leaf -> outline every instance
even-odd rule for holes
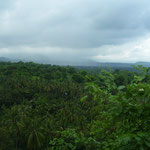
[[[119,86],[118,89],[119,91],[125,88],[125,86]]]
[[[89,97],[87,95],[83,97],[79,100],[82,102],[83,102]]]

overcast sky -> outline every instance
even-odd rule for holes
[[[74,61],[94,60],[102,62],[127,62],[146,61],[150,61],[150,0],[0,0],[0,56],[24,59],[30,58],[39,59],[39,58],[52,60],[53,61]]]

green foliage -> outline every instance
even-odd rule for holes
[[[150,148],[150,135],[147,133],[141,132],[139,132],[135,134],[133,133],[124,134],[124,135],[117,138],[112,144],[112,149],[117,150],[115,149],[122,150],[127,150],[125,149],[131,150],[135,150],[133,149],[140,150],[149,150]]]
[[[54,139],[50,141],[50,146],[49,150],[63,150],[61,149],[66,150],[79,150],[84,149],[89,150],[93,148],[96,150],[99,147],[100,143],[91,138],[87,138],[87,140],[82,134],[78,134],[74,129],[67,129],[58,133],[59,135],[59,137],[55,138]]]
[[[0,145],[0,150],[84,150],[136,150],[146,150],[150,149],[150,95],[150,69],[142,66],[136,66],[137,72],[114,70],[109,69],[105,70],[104,69],[96,70],[92,69],[88,71],[82,70],[82,68],[78,70],[69,66],[65,67],[35,64],[31,62],[29,63],[17,62],[19,63],[0,63]]]
[[[14,144],[13,146],[13,142],[10,138],[10,134],[9,131],[8,131],[4,128],[0,128],[0,150],[8,150],[9,149],[16,150],[13,148]]]

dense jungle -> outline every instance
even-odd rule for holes
[[[7,62],[1,62],[0,65],[0,150],[149,150],[150,148],[150,68],[139,66],[133,67],[134,71],[106,68],[108,69],[98,68],[93,70],[89,68],[85,70],[81,68],[68,66],[62,66],[43,64],[38,64],[31,62],[19,62],[15,63]]]

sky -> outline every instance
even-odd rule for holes
[[[127,62],[150,61],[150,0],[0,0],[0,57],[5,57],[26,60],[39,60],[42,62],[46,61],[53,62],[76,62],[80,63],[88,61],[109,62]]]

